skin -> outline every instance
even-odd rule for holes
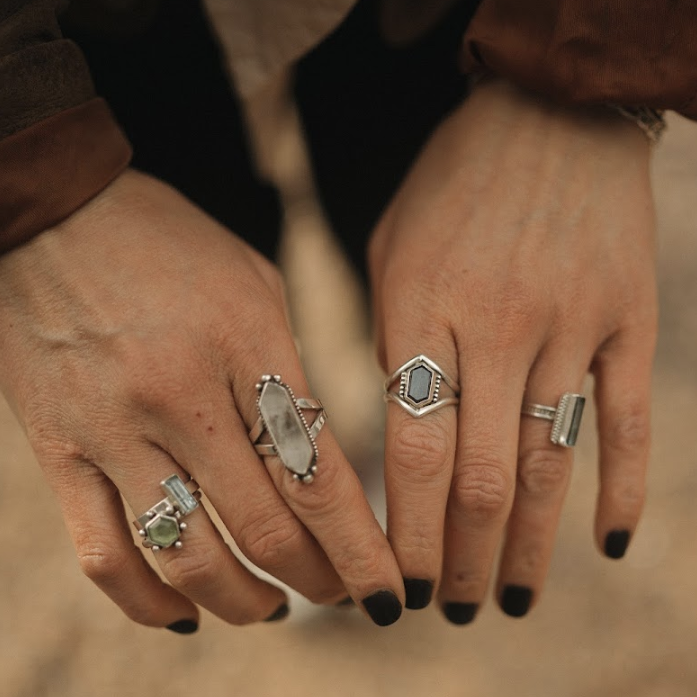
[[[263,464],[246,435],[257,418],[255,384],[264,373],[280,374],[298,396],[310,395],[286,319],[281,279],[273,266],[172,189],[144,175],[128,170],[93,200],[60,225],[0,259],[0,385],[23,426],[49,482],[58,498],[83,571],[134,620],[158,628],[184,619],[197,620],[199,605],[235,625],[267,619],[287,600],[284,591],[256,577],[236,559],[202,506],[187,517],[182,550],[163,550],[154,556],[168,585],[149,566],[134,540],[130,521],[163,497],[158,483],[172,473],[194,476],[242,552],[256,565],[316,602],[335,603],[350,594],[357,602],[380,590],[391,589],[403,602],[404,590],[395,557],[363,494],[358,480],[327,427],[318,435],[319,471],[312,485],[295,482],[277,460]],[[131,512],[125,513],[119,491]]]
[[[571,473],[573,452],[549,442],[551,423],[519,415],[523,400],[555,406],[562,392],[580,392],[587,372],[595,376],[601,474],[594,535],[601,550],[608,532],[635,529],[642,509],[649,444],[650,377],[657,329],[653,204],[649,178],[649,142],[636,126],[605,107],[573,111],[549,104],[498,79],[481,82],[471,97],[445,120],[430,139],[380,223],[370,245],[370,260],[380,361],[387,373],[421,352],[434,360],[462,385],[461,403],[416,420],[395,404],[388,405],[385,460],[389,537],[404,577],[434,581],[441,603],[483,603],[498,546],[504,543],[495,590],[499,599],[507,585],[525,586],[539,599],[550,561],[561,508]]]
[[[174,472],[195,477],[242,552],[257,566],[317,602],[334,603],[349,594],[358,601],[388,588],[404,603],[402,577],[434,581],[441,603],[482,603],[498,545],[504,540],[496,593],[511,584],[530,588],[538,599],[547,570],[574,453],[549,443],[549,423],[519,415],[523,399],[553,405],[564,391],[580,391],[585,374],[594,373],[600,443],[600,489],[596,519],[598,545],[611,530],[634,530],[642,508],[649,443],[649,387],[656,332],[654,229],[646,139],[635,126],[605,109],[568,112],[494,80],[485,82],[435,130],[371,240],[370,259],[380,360],[387,371],[424,352],[462,385],[461,403],[418,420],[390,404],[386,430],[386,478],[389,542],[376,523],[355,476],[326,426],[319,437],[320,471],[312,486],[294,483],[277,461],[263,466],[246,436],[256,417],[254,385],[264,373],[281,374],[298,395],[310,395],[285,315],[282,284],[275,268],[171,188],[130,170],[60,225],[0,259],[0,387],[23,426],[60,504],[83,571],[135,621],[157,627],[198,617],[198,605],[236,625],[269,618],[286,599],[282,591],[252,574],[235,558],[202,507],[188,517],[183,550],[164,550],[155,556],[167,584],[148,566],[127,522],[163,498],[157,482]]]

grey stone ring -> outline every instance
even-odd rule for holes
[[[319,454],[315,440],[326,421],[326,412],[319,400],[307,398],[296,398],[290,386],[283,382],[280,375],[264,375],[256,386],[258,394],[257,403],[259,417],[248,435],[258,454],[262,456],[277,456],[288,470],[293,473],[293,479],[308,484],[312,482],[317,471],[316,462]],[[310,424],[303,411],[315,411],[316,415]],[[265,433],[271,442],[263,443],[259,442]]]
[[[579,394],[565,393],[561,396],[557,408],[529,402],[524,402],[521,410],[521,414],[553,422],[550,437],[551,443],[564,447],[573,447],[576,443],[585,404],[585,397]]]
[[[384,398],[386,402],[393,402],[399,405],[414,417],[419,418],[435,411],[445,406],[458,404],[460,388],[457,382],[451,378],[433,361],[423,355],[417,355],[400,367],[385,380],[384,387],[385,391]],[[443,383],[451,389],[454,395],[444,397],[440,394]],[[398,381],[399,385],[396,392],[391,390],[392,385]]]

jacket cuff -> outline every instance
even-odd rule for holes
[[[515,0],[482,0],[464,38],[463,67],[468,72],[486,71],[506,78],[523,87],[569,105],[612,103],[675,110],[691,118],[697,118],[697,3],[675,3],[668,0],[621,0],[611,3],[600,0],[537,0],[530,2]]]
[[[41,232],[59,223],[101,191],[128,166],[132,153],[130,145],[114,119],[105,101],[100,98],[94,98],[78,106],[62,111],[0,141],[0,254],[27,241]]]

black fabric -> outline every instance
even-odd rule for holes
[[[74,39],[84,52],[92,72],[97,92],[107,100],[134,148],[133,166],[171,184],[217,219],[271,258],[275,256],[281,223],[280,203],[277,191],[259,178],[253,166],[238,101],[223,66],[223,57],[198,0],[167,0],[156,7],[146,23],[141,15],[133,20],[140,27],[136,33],[94,24],[81,24],[74,15],[62,18],[62,27],[66,35]]]
[[[99,94],[106,98],[134,147],[133,166],[167,181],[270,258],[275,254],[282,219],[277,191],[259,178],[252,163],[238,100],[229,84],[221,53],[198,0],[151,1],[130,23],[122,16],[105,21],[78,22],[75,16],[62,19],[62,28],[85,52]],[[457,66],[462,37],[479,0],[462,0],[427,35],[406,48],[390,48],[381,38],[377,18],[378,0],[361,0],[340,27],[299,62],[294,89],[308,141],[320,197],[329,219],[354,263],[364,273],[364,247],[370,231],[423,143],[443,116],[465,96],[467,83]],[[90,3],[78,2],[76,8],[90,8]]]
[[[391,48],[381,38],[378,20],[378,0],[361,0],[338,29],[303,59],[298,64],[295,92],[314,165],[320,199],[331,223],[358,269],[364,273],[366,240],[384,208],[398,187],[411,163],[438,122],[467,95],[467,81],[457,66],[465,29],[481,0],[462,0],[431,31],[416,42],[404,48]]]

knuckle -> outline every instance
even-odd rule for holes
[[[650,442],[650,422],[648,410],[642,405],[634,405],[618,415],[609,426],[604,438],[605,442],[613,449],[622,453],[633,453],[647,450]]]
[[[156,605],[150,604],[143,604],[133,599],[126,599],[119,602],[119,607],[128,618],[139,624],[150,627],[162,627],[162,614],[160,610]]]
[[[614,482],[610,486],[606,487],[605,495],[611,508],[616,512],[632,516],[635,516],[643,507],[646,495],[646,489],[643,482],[634,480],[629,478],[624,478]]]
[[[479,459],[465,465],[455,476],[453,482],[453,494],[458,510],[468,518],[476,523],[486,524],[498,520],[506,513],[510,503],[513,488],[510,476],[501,462],[489,461]]]
[[[442,473],[448,466],[453,457],[452,435],[447,433],[446,428],[442,420],[438,419],[431,419],[428,423],[414,419],[408,419],[401,424],[390,444],[390,463],[398,476],[402,474],[412,480],[428,480]]]
[[[444,580],[447,584],[448,588],[455,597],[471,600],[480,599],[485,595],[488,582],[488,575],[484,574],[480,571],[475,571],[471,569],[454,569],[449,572]]]
[[[355,586],[375,587],[375,580],[384,581],[385,559],[382,553],[375,546],[363,543],[359,546],[353,546],[337,555],[333,561],[337,572],[344,580]]]
[[[329,604],[334,605],[337,601],[342,599],[346,595],[346,591],[340,581],[336,581],[330,584],[326,583],[322,586],[300,591],[311,603],[321,605]]]
[[[261,519],[251,518],[245,522],[239,531],[237,538],[238,545],[247,558],[259,567],[267,570],[282,568],[300,557],[303,537],[302,529],[296,518],[288,511]]]
[[[185,546],[182,550],[177,550],[176,556],[168,556],[167,560],[161,560],[162,568],[172,585],[186,595],[190,594],[208,586],[215,586],[222,577],[220,560],[216,554],[200,548],[193,550],[189,549]]]
[[[338,467],[323,466],[319,471],[313,483],[309,486],[285,477],[281,485],[284,489],[284,495],[293,502],[293,506],[301,519],[307,518],[312,520],[333,518],[337,512],[351,505],[352,497],[348,489],[348,482],[343,471]]]
[[[529,578],[533,577],[539,573],[541,569],[545,568],[548,562],[545,548],[541,542],[536,540],[531,540],[522,546],[516,553],[515,565],[516,571],[522,578]]]
[[[535,449],[521,456],[518,469],[517,478],[518,485],[522,491],[536,498],[548,497],[559,493],[565,486],[568,479],[569,469],[569,463],[565,453],[555,453],[547,449]]]
[[[84,547],[78,550],[77,555],[80,568],[83,574],[98,586],[106,586],[113,582],[123,571],[126,566],[124,556],[121,554],[105,547]]]

